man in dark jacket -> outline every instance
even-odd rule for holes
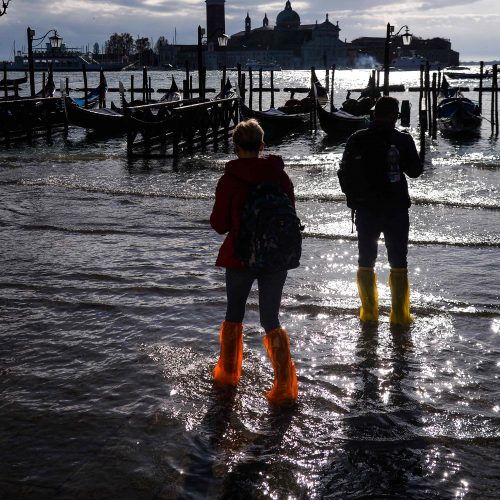
[[[390,316],[390,323],[407,326],[411,321],[409,302],[409,286],[407,268],[407,260],[409,225],[409,208],[411,203],[405,174],[413,178],[419,177],[424,170],[411,135],[394,129],[398,118],[399,102],[393,97],[382,97],[376,102],[374,120],[367,129],[356,132],[348,139],[338,174],[342,191],[346,194],[347,204],[353,211],[358,237],[358,250],[359,250],[357,279],[358,289],[362,305],[360,311],[360,319],[364,321],[378,321],[378,296],[374,268],[377,256],[377,241],[383,232],[391,268],[389,281],[392,298],[392,306]]]

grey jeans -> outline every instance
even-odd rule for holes
[[[242,323],[244,318],[246,304],[253,282],[257,279],[259,295],[259,304],[260,322],[265,331],[268,332],[280,326],[279,317],[279,312],[281,301],[282,292],[287,276],[287,270],[273,273],[257,274],[247,269],[242,269],[226,268],[226,281],[227,303],[226,320],[238,323]]]

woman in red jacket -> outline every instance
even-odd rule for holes
[[[275,376],[272,389],[266,395],[269,401],[276,404],[283,404],[295,401],[298,393],[297,378],[294,364],[291,358],[288,334],[279,321],[279,311],[283,287],[287,276],[287,271],[267,273],[256,273],[247,268],[235,254],[235,241],[239,229],[241,212],[247,196],[252,187],[263,182],[270,182],[280,185],[293,203],[295,203],[293,184],[285,172],[282,158],[274,155],[259,157],[259,153],[264,149],[264,132],[256,120],[252,119],[238,123],[233,133],[234,150],[238,158],[230,161],[225,166],[225,172],[217,184],[214,207],[210,219],[211,227],[220,234],[227,234],[218,254],[216,265],[226,268],[227,307],[225,320],[220,328],[220,356],[217,364],[213,371],[213,378],[217,383],[236,386],[240,377],[243,352],[243,321],[246,303],[254,280],[258,281],[260,322],[266,332],[264,343],[274,369]]]

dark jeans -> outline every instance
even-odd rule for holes
[[[247,269],[240,269],[226,268],[226,281],[227,303],[226,320],[242,324],[245,313],[245,307],[254,279],[258,282],[260,322],[266,333],[280,326],[279,317],[279,311],[283,287],[287,276],[287,271],[283,271],[258,275]]]
[[[407,209],[400,209],[389,211],[375,211],[368,209],[356,209],[355,221],[358,235],[358,248],[359,252],[358,263],[360,267],[374,267],[377,258],[378,242],[381,233],[383,233],[387,250],[389,263],[392,268],[407,268],[407,262],[408,243],[409,225],[409,215]]]

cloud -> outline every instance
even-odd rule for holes
[[[50,4],[49,10],[45,0],[12,0],[6,15],[0,18],[0,60],[11,59],[14,40],[17,50],[26,45],[26,27],[31,26],[39,35],[55,27],[69,46],[80,47],[98,42],[103,43],[114,32],[128,32],[135,36],[148,36],[155,40],[160,36],[165,36],[171,41],[176,29],[178,43],[195,43],[197,25],[205,26],[205,0],[59,0]],[[324,20],[327,12],[332,22],[339,21],[342,39],[350,40],[362,36],[385,36],[385,23],[390,22],[396,26],[408,24],[415,35],[426,37],[440,36],[451,39],[453,48],[457,49],[465,59],[471,55],[484,54],[485,58],[498,57],[497,48],[500,44],[500,3],[496,0],[355,0],[314,0],[291,0],[292,7],[300,16],[302,24],[310,24]],[[226,0],[226,32],[230,34],[244,30],[244,19],[248,10],[254,27],[259,26],[266,12],[272,26],[278,14],[285,7],[285,0],[249,4],[247,0]]]

